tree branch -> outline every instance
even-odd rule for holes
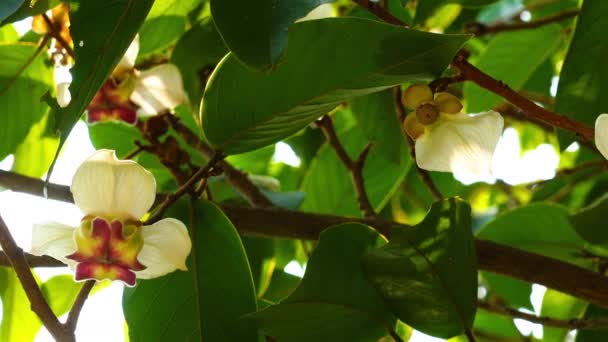
[[[1,216],[0,217],[0,245],[15,271],[20,282],[31,304],[31,310],[36,313],[45,326],[54,338],[59,341],[75,341],[75,337],[72,330],[67,328],[59,322],[57,317],[49,306],[44,297],[32,273],[21,248],[16,243]]]
[[[356,160],[350,158],[339,140],[334,129],[332,120],[329,115],[324,115],[323,117],[316,121],[317,126],[320,128],[325,136],[328,143],[334,150],[342,163],[347,169],[350,172],[355,191],[358,204],[361,211],[365,217],[372,217],[377,216],[375,212],[365,189],[363,171],[366,159],[372,146],[371,144],[367,144],[363,150],[360,153]]]
[[[477,256],[480,269],[508,276],[531,283],[537,283],[577,297],[600,306],[608,308],[608,277],[561,261],[490,241],[477,239],[475,243]],[[222,209],[241,234],[295,239],[316,240],[322,231],[334,225],[350,222],[359,222],[373,227],[389,238],[391,230],[408,228],[409,226],[377,218],[354,218],[301,212],[270,208],[250,208],[222,206]],[[20,188],[34,195],[43,196],[42,189],[43,180],[16,175],[21,181]],[[49,184],[49,188],[63,191],[49,193],[50,198],[66,201],[64,197],[52,198],[53,194],[60,194],[70,189],[66,186]],[[0,177],[0,186],[19,191],[11,186],[10,177]],[[67,202],[73,202],[71,198]]]
[[[254,206],[263,208],[274,207],[274,204],[251,182],[246,173],[240,171],[225,160],[221,160],[218,164],[229,183],[247,199],[250,204]],[[191,146],[201,152],[201,154],[207,158],[211,158],[215,152],[213,148],[201,140],[198,135],[193,132],[186,126],[181,123],[178,118],[173,115],[165,115],[165,118],[172,128]]]
[[[373,2],[369,0],[353,0],[353,2],[380,18],[384,21],[390,24],[401,26],[408,27],[408,25],[400,19],[396,17],[389,12],[379,4],[377,2]]]
[[[173,193],[167,196],[160,205],[155,208],[154,212],[146,222],[146,224],[151,224],[161,219],[166,209],[182,196],[193,189],[197,182],[204,178],[209,177],[211,171],[221,159],[225,157],[220,153],[215,153],[215,154],[204,167],[200,168],[189,180]]]
[[[588,144],[594,145],[594,128],[553,112],[547,110],[537,105],[533,102],[516,92],[507,85],[500,81],[494,79],[468,62],[466,58],[466,53],[460,51],[452,61],[452,66],[458,69],[466,79],[472,81],[483,88],[502,97],[514,105],[522,109],[524,113],[531,118],[539,120],[547,124],[567,130],[575,133],[584,140]]]
[[[502,315],[525,320],[534,323],[542,324],[543,326],[570,329],[570,330],[577,329],[608,329],[608,319],[576,319],[578,318],[564,320],[543,316],[539,316],[503,306],[494,304],[486,301],[478,301],[478,307],[484,310]]]
[[[65,324],[68,327],[73,331],[75,331],[77,324],[78,319],[80,315],[82,309],[91,291],[96,284],[96,280],[87,280],[83,285],[68,314],[68,317]]]
[[[419,177],[422,182],[426,187],[435,200],[440,200],[444,197],[438,188],[437,188],[432,179],[429,172],[419,167],[416,161],[415,143],[405,131],[402,124],[406,117],[406,111],[401,101],[402,93],[399,86],[393,87],[394,103],[395,109],[399,120],[402,133],[408,146],[408,150],[412,163],[414,164]]]
[[[465,25],[465,32],[479,36],[503,32],[513,31],[536,28],[552,23],[575,17],[580,13],[580,9],[569,9],[543,18],[527,22],[510,23],[501,23],[489,26],[482,23],[469,23]]]

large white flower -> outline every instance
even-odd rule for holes
[[[598,116],[595,123],[595,142],[596,146],[602,155],[608,160],[608,114],[605,113]]]
[[[403,124],[405,130],[415,141],[416,162],[420,168],[432,171],[452,172],[477,177],[485,177],[491,174],[492,158],[503,129],[504,121],[501,115],[493,111],[471,115],[460,113],[462,106],[457,98],[447,93],[439,93],[434,96],[430,88],[425,85],[413,85],[405,91],[403,98],[404,105],[416,110],[407,116]]]
[[[75,203],[84,214],[80,227],[74,227],[58,224],[43,224],[33,226],[32,253],[38,255],[48,255],[65,262],[75,269],[75,280],[96,279],[120,280],[131,286],[135,284],[135,278],[147,279],[162,276],[177,269],[186,270],[185,261],[191,250],[191,243],[187,229],[181,221],[171,218],[166,218],[148,226],[143,226],[140,220],[152,205],[155,199],[156,186],[154,176],[134,161],[117,159],[113,150],[99,150],[77,169],[72,181],[71,188]]]

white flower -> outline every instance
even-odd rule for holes
[[[137,35],[114,70],[112,74],[115,78],[121,79],[133,71],[136,79],[135,88],[131,94],[130,100],[140,107],[136,114],[143,115],[154,115],[164,111],[173,109],[186,101],[186,96],[184,91],[182,78],[178,68],[172,64],[162,64],[141,72],[134,69],[136,59],[139,52],[139,36]]]
[[[608,159],[608,114],[605,113],[598,116],[595,123],[595,142],[596,146],[600,152],[604,157],[604,158]]]
[[[452,172],[483,177],[490,175],[491,171],[492,158],[503,129],[504,121],[498,112],[490,111],[474,115],[460,114],[441,116],[437,123],[426,128],[425,132],[415,142],[416,161],[419,167],[427,170],[436,171]]]
[[[446,93],[433,94],[432,90],[426,85],[412,85],[404,92],[402,101],[407,106],[415,110],[407,116],[403,123],[404,129],[410,137],[415,140],[415,151],[417,164],[420,168],[431,171],[451,172],[474,177],[485,177],[491,174],[492,158],[503,129],[504,123],[503,118],[497,113],[493,111],[471,115],[460,113],[462,106],[459,100],[453,95]]]
[[[135,277],[145,279],[159,277],[177,269],[186,270],[185,261],[191,250],[191,243],[187,229],[181,221],[169,217],[148,226],[143,226],[140,220],[152,205],[155,199],[156,184],[153,175],[132,160],[118,160],[112,150],[99,150],[78,168],[73,178],[71,188],[75,203],[84,214],[80,227],[74,227],[58,224],[43,224],[33,226],[32,253],[38,255],[48,255],[65,262],[75,269],[75,280],[94,279],[104,279],[121,280],[131,287],[135,282]]]

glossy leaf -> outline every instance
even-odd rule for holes
[[[129,0],[116,0],[111,2],[99,1],[82,1],[72,4],[70,11],[70,30],[74,44],[74,51],[77,61],[71,71],[73,80],[69,88],[71,95],[71,101],[67,107],[63,108],[55,107],[52,112],[55,119],[55,128],[60,135],[59,149],[66,140],[69,133],[101,86],[124,54],[144,20],[154,1],[150,0],[135,1]]]
[[[140,35],[140,49],[139,54],[143,56],[147,55],[165,48],[175,41],[185,32],[187,23],[187,14],[200,4],[202,0],[165,0],[163,1],[156,1],[152,7],[144,23],[139,31]]]
[[[587,306],[587,303],[579,299],[552,289],[547,289],[544,295],[540,315],[542,316],[565,320],[573,319],[581,317],[584,313]],[[543,326],[543,341],[551,342],[554,341],[564,341],[565,338],[569,331],[568,329]]]
[[[204,84],[201,84],[201,77],[205,82],[217,63],[227,54],[228,50],[217,31],[212,18],[206,18],[193,25],[178,41],[171,55],[171,63],[175,64],[180,70],[183,80],[185,89],[188,93],[193,104],[199,105],[204,89]]]
[[[358,18],[336,18],[303,22],[294,25],[290,33],[290,42],[286,52],[286,61],[270,73],[265,74],[249,70],[230,53],[218,66],[208,84],[203,99],[201,109],[202,127],[206,137],[211,144],[229,154],[240,153],[259,148],[278,141],[300,130],[347,99],[378,91],[408,80],[423,80],[439,76],[467,37],[431,34]]]
[[[239,0],[211,0],[211,9],[213,17],[220,33],[230,50],[244,63],[256,69],[266,70],[278,63],[288,40],[288,32],[293,23],[298,19],[303,17],[316,7],[324,3],[330,2],[334,0],[302,0],[298,1],[284,0],[261,0],[257,1]]]
[[[356,98],[351,101],[351,109],[361,129],[369,141],[374,145],[374,149],[387,160],[397,165],[403,160],[403,156],[408,154],[405,138],[400,128],[400,124],[396,114],[392,90],[385,90],[385,91],[374,93]]]
[[[40,55],[34,59],[28,67],[16,78],[18,72],[36,52],[36,46],[32,44],[7,44],[0,47],[0,107],[3,113],[0,118],[0,160],[5,158],[9,154],[14,153],[17,148],[25,139],[32,126],[41,120],[48,108],[41,100],[42,96],[53,89],[53,69],[46,63],[44,55]]]
[[[570,221],[578,234],[586,241],[595,245],[600,245],[608,249],[608,230],[599,228],[605,224],[608,211],[608,196],[603,196],[603,197],[591,205],[575,213],[570,217]]]
[[[261,298],[270,284],[272,275],[275,269],[276,261],[274,254],[274,240],[269,238],[259,237],[249,237],[243,236],[241,239],[247,255],[256,291],[257,298]]]
[[[608,2],[587,0],[583,3],[572,41],[562,67],[556,98],[556,111],[593,127],[596,118],[599,114],[608,112],[608,100],[605,95],[608,84],[608,68],[606,68],[606,60],[608,60],[608,43],[605,38],[606,30],[602,20],[608,15]],[[574,135],[562,133],[560,137],[560,146],[565,149],[574,139]]]
[[[509,32],[497,34],[489,43],[485,51],[480,57],[476,65],[480,69],[496,79],[501,80],[515,90],[522,88],[538,68],[556,49],[563,39],[560,26],[555,23],[531,30]],[[504,102],[503,99],[476,85],[472,82],[467,82],[464,86],[467,112],[475,113],[489,110]]]
[[[61,0],[38,0],[33,2],[30,0],[21,1],[17,0],[8,0],[6,4],[21,2],[19,8],[7,17],[0,19],[0,26],[18,21],[30,16],[36,15],[44,12],[54,7],[59,4]],[[1,6],[5,6],[3,1]]]
[[[423,0],[417,2],[416,13],[414,19],[414,24],[419,25],[423,24],[425,20],[432,16],[441,6],[452,3],[457,3],[462,5],[465,7],[480,7],[488,5],[493,3],[498,0]]]
[[[48,170],[53,160],[58,144],[58,139],[54,136],[48,134],[47,129],[48,125],[48,114],[40,121],[32,126],[26,138],[17,148],[14,154],[14,162],[12,167],[12,171],[24,175],[37,178],[42,177]]]
[[[24,0],[3,0],[0,4],[0,22],[2,21],[18,10],[21,5],[26,1]]]
[[[374,341],[387,334],[386,327],[392,327],[395,321],[377,292],[365,278],[360,261],[362,256],[368,251],[385,243],[384,239],[374,230],[366,226],[352,223],[339,225],[328,229],[323,232],[307,266],[306,272],[299,287],[286,299],[277,305],[271,306],[247,317],[254,321],[269,335],[286,342],[307,341]]]
[[[301,209],[305,211],[351,216],[360,216],[361,213],[356,200],[354,187],[349,172],[339,159],[332,147],[326,144],[319,151],[312,163],[304,179],[302,187],[306,195],[302,204]],[[400,164],[387,161],[381,151],[372,146],[363,169],[364,184],[372,206],[377,210],[382,210],[405,176],[411,165],[409,158],[405,153],[401,155]],[[340,142],[352,159],[355,159],[365,146],[367,139],[358,127],[354,127],[339,135]]]
[[[579,330],[576,337],[575,342],[601,342],[605,341],[608,336],[606,329],[601,329],[597,330]],[[608,319],[608,309],[600,307],[593,305],[589,305],[586,310],[584,315],[584,319]]]
[[[453,337],[472,327],[475,315],[477,295],[477,264],[471,227],[471,210],[469,205],[461,200],[453,198],[433,204],[425,219],[415,227],[391,231],[391,241],[384,247],[370,251],[364,258],[364,266],[367,274],[392,310],[401,321],[426,334],[444,338]]]
[[[176,217],[188,223],[191,232],[193,248],[188,263],[189,272],[177,271],[163,277],[149,280],[139,280],[136,287],[125,289],[123,297],[123,308],[129,327],[130,341],[144,341],[169,339],[179,341],[193,340],[212,341],[257,341],[257,331],[250,323],[240,320],[241,315],[256,311],[256,300],[252,278],[246,255],[236,229],[218,207],[208,201],[196,202],[191,209],[186,200],[175,205],[167,217]]]

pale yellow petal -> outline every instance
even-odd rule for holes
[[[443,113],[454,114],[459,113],[463,108],[462,104],[458,98],[450,93],[443,92],[436,94],[434,102],[439,106],[439,111]]]
[[[422,84],[415,84],[408,87],[403,94],[402,98],[403,104],[411,109],[415,109],[419,106],[424,102],[433,101],[433,94],[431,89],[428,85]]]
[[[154,115],[169,110],[173,109],[186,101],[186,96],[184,91],[182,78],[178,68],[172,64],[164,64],[141,72],[138,76],[136,87],[130,98],[133,102],[139,106],[138,114],[145,115]]]
[[[62,108],[64,108],[68,106],[71,101],[71,94],[69,89],[70,83],[64,82],[65,83],[61,83],[57,84],[57,99],[58,105]]]
[[[115,218],[125,218],[140,219],[150,208],[154,202],[156,187],[155,180],[152,174],[135,162],[130,160],[118,160],[113,150],[100,150],[82,164],[76,172],[73,178],[71,188],[76,205],[86,214],[97,215]]]
[[[143,279],[147,279],[159,277],[177,270],[187,270],[186,265],[186,260],[191,250],[191,241],[186,227],[181,221],[171,218],[166,218],[152,225],[142,227],[142,233],[144,240],[144,246],[138,256],[138,260],[147,267],[145,270],[136,272],[137,277]]]
[[[595,142],[596,146],[602,155],[608,160],[608,114],[605,113],[598,116],[595,123]]]
[[[500,114],[491,111],[473,116],[461,114],[445,116],[436,124],[429,127],[425,133],[416,142],[415,148],[417,164],[421,168],[432,171],[454,172],[473,176],[482,177],[490,175],[491,171],[491,164],[494,151],[501,135],[504,123]]]
[[[32,245],[30,253],[36,255],[47,255],[59,260],[67,264],[74,264],[74,262],[65,258],[65,256],[72,254],[76,251],[76,245],[73,236],[73,234],[76,228],[58,223],[35,224],[32,233]]]

